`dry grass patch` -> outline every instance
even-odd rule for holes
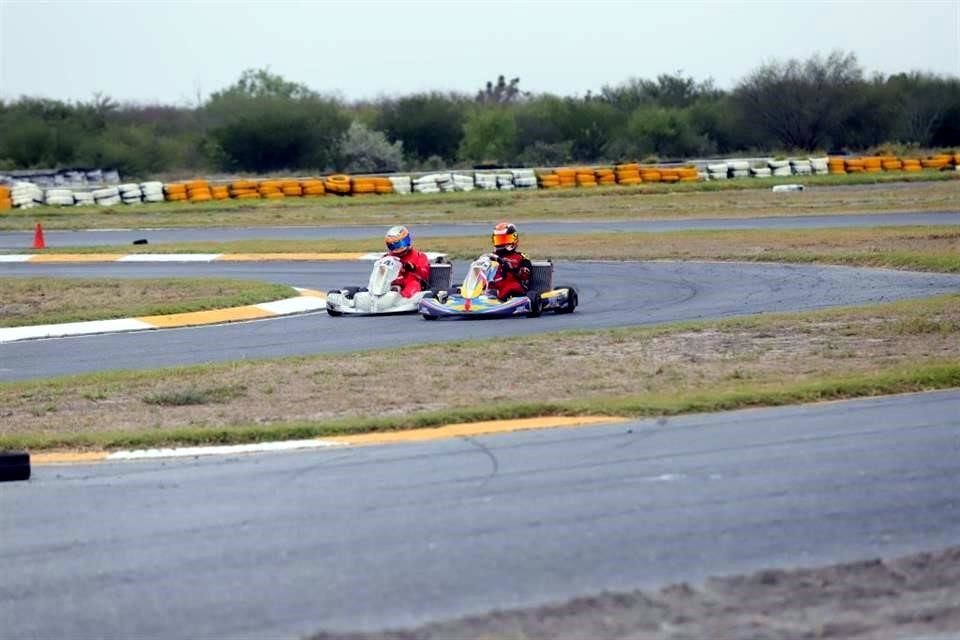
[[[960,362],[960,295],[873,307],[775,316],[663,328],[643,328],[516,338],[501,341],[496,358],[492,360],[487,342],[469,342],[381,351],[205,366],[130,374],[102,374],[45,381],[0,384],[0,437],[94,434],[98,432],[155,433],[183,428],[228,429],[238,425],[274,425],[293,422],[320,423],[350,418],[389,417],[404,419],[416,414],[523,402],[614,401],[619,398],[662,397],[756,389],[779,390],[842,375],[874,375],[898,367]],[[206,392],[211,395],[198,401],[156,401],[160,398],[187,398]],[[478,361],[484,363],[482,385],[476,379]],[[395,372],[403,370],[402,394]],[[463,393],[468,384],[475,391]]]
[[[298,295],[293,288],[283,285],[217,278],[112,279],[37,278],[0,278],[0,326],[6,327],[168,314],[254,304]]]

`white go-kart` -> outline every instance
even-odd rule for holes
[[[434,291],[445,291],[449,288],[452,275],[452,265],[441,255],[432,256],[430,279],[426,289],[408,298],[402,296],[397,287],[390,285],[400,274],[403,265],[399,259],[390,255],[383,255],[375,261],[366,287],[350,287],[329,291],[326,298],[326,306],[329,316],[356,315],[380,315],[416,313],[422,299],[435,297]]]

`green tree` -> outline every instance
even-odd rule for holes
[[[402,141],[405,150],[413,160],[422,162],[433,156],[452,162],[456,157],[463,133],[463,126],[469,101],[461,95],[431,92],[384,100],[376,128],[385,132],[390,141]]]
[[[205,115],[210,127],[209,133],[211,156],[223,169],[265,172],[287,169],[311,169],[324,170],[334,166],[339,156],[339,143],[350,122],[337,100],[323,97],[307,89],[261,70],[257,72],[247,71],[236,84],[224,91],[213,94],[205,107]]]
[[[517,133],[516,123],[511,110],[495,107],[493,108],[477,108],[469,114],[463,127],[464,131],[459,150],[459,156],[463,161],[486,164],[504,164],[514,159]]]
[[[732,94],[742,122],[751,124],[763,137],[762,144],[767,147],[776,146],[783,149],[814,150],[831,144],[838,133],[842,122],[847,119],[853,99],[864,89],[863,72],[853,53],[834,52],[825,58],[816,55],[803,62],[793,59],[784,63],[776,62],[763,65],[739,83]]]
[[[399,170],[403,163],[403,146],[401,141],[390,143],[383,132],[372,130],[358,120],[354,120],[341,140],[340,147],[342,158],[340,165],[345,171],[354,173],[394,172]]]

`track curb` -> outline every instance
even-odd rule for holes
[[[628,418],[609,416],[553,416],[510,420],[504,420],[449,424],[443,426],[396,431],[378,432],[308,439],[228,445],[160,448],[108,451],[63,451],[41,452],[33,454],[33,462],[35,466],[157,460],[180,458],[194,458],[223,455],[236,455],[300,450],[399,444],[498,434],[520,431],[583,427],[624,423]]]

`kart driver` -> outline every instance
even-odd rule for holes
[[[490,256],[500,264],[490,288],[499,300],[503,301],[510,297],[525,295],[528,289],[531,272],[531,261],[523,254],[517,251],[519,243],[519,235],[515,225],[508,222],[501,222],[495,226],[492,235],[492,240],[496,254]]]
[[[394,226],[389,229],[385,236],[385,244],[389,254],[398,258],[402,263],[400,275],[390,284],[399,288],[400,294],[404,297],[408,298],[425,289],[430,277],[430,268],[429,259],[426,254],[412,247],[412,236],[406,226]]]

